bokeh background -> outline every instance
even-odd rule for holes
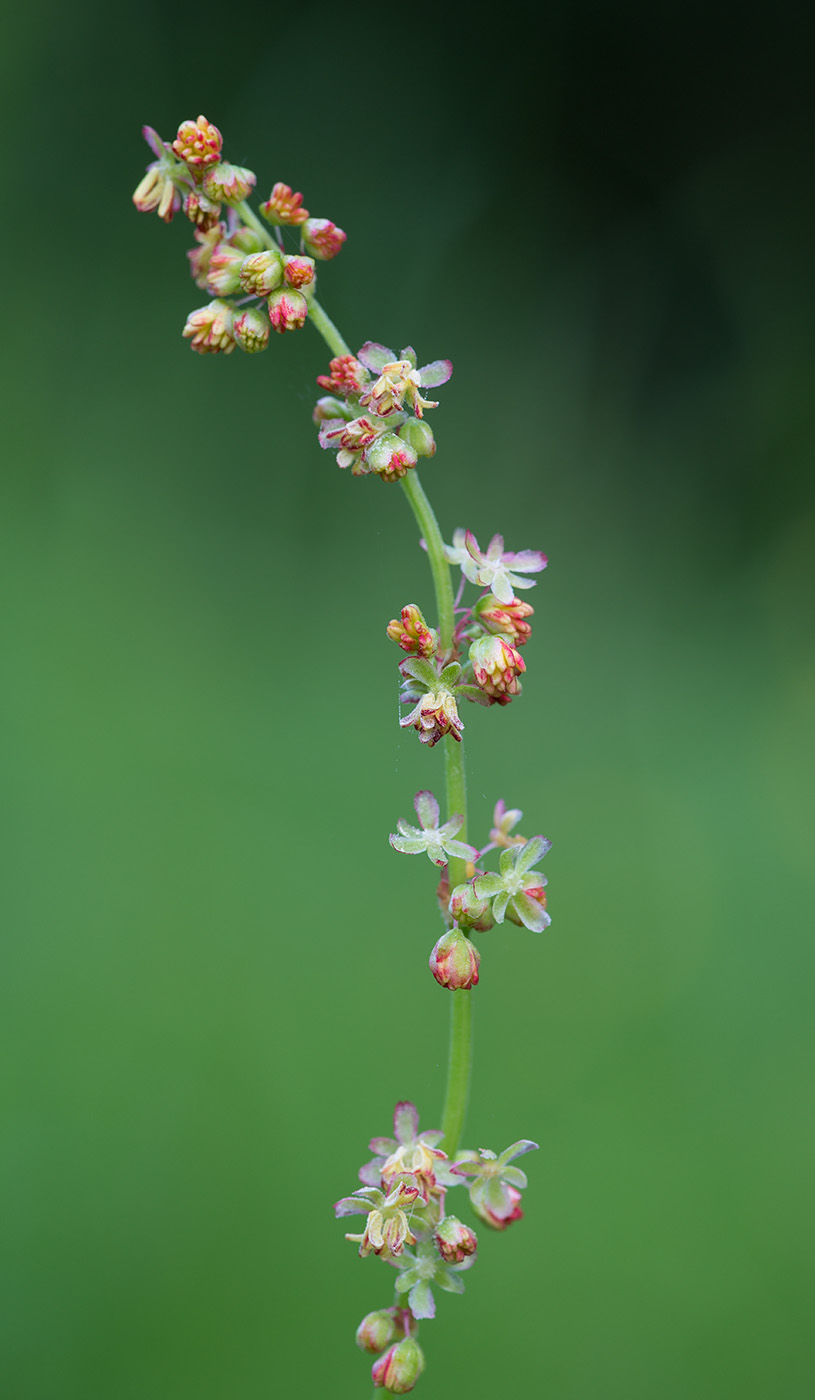
[[[369,337],[456,363],[433,419],[440,452],[421,472],[448,537],[457,524],[547,552],[521,702],[466,714],[473,836],[485,830],[496,797],[525,809],[524,830],[551,836],[549,934],[484,934],[469,1142],[499,1149],[520,1135],[538,1139],[523,1224],[483,1242],[464,1300],[444,1295],[426,1342],[423,1396],[541,1394],[556,1400],[794,1399],[812,1394],[811,822],[812,325],[809,58],[797,6],[549,4],[546,8],[169,6],[35,1],[8,14],[2,69],[7,182],[4,285],[3,760],[2,1392],[10,1400],[219,1400],[368,1393],[367,1361],[352,1345],[358,1318],[389,1300],[390,1274],[346,1245],[332,1212],[400,1096],[416,1099],[427,1127],[440,1115],[448,1001],[425,968],[438,929],[430,864],[396,857],[385,838],[419,786],[441,787],[442,759],[397,729],[395,659],[383,626],[406,600],[432,608],[428,571],[400,490],[341,474],[317,445],[309,414],[326,353],[309,328],[256,357],[195,358],[179,333],[201,298],[187,277],[188,225],[136,214],[129,199],[149,156],[138,129],[147,120],[170,138],[179,120],[203,111],[224,130],[229,156],[256,169],[262,193],[283,178],[351,234],[342,256],[321,273],[321,297],[355,347]]]

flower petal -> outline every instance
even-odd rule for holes
[[[370,1151],[379,1156],[389,1156],[396,1151],[398,1145],[395,1139],[388,1137],[376,1137],[369,1142],[368,1146]],[[379,1185],[379,1181],[375,1184]]]
[[[533,1150],[540,1150],[538,1144],[530,1140],[519,1140],[511,1145],[501,1153],[498,1160],[503,1164],[510,1162],[512,1160]]]
[[[493,917],[496,923],[501,923],[504,921],[506,910],[509,900],[509,896],[507,892],[503,890],[494,898],[492,911]]]
[[[414,805],[421,827],[425,830],[438,827],[440,810],[439,804],[432,791],[422,790],[415,794]]]
[[[474,887],[476,895],[480,898],[491,898],[497,895],[503,891],[503,881],[501,876],[492,872],[476,877],[474,881]]]
[[[518,847],[506,847],[501,853],[499,857],[499,868],[502,877],[506,878],[514,872],[518,855]]]
[[[532,931],[540,932],[551,924],[551,917],[538,901],[534,900],[524,892],[520,892],[513,897],[512,902],[513,908],[524,925]]]
[[[528,1181],[525,1173],[520,1169],[511,1165],[507,1165],[502,1171],[501,1175],[503,1180],[509,1185],[521,1190],[525,1189],[528,1185]]]
[[[403,1145],[414,1141],[418,1130],[418,1111],[413,1103],[409,1101],[401,1101],[395,1105],[394,1116],[394,1130],[397,1141]]]
[[[434,1281],[439,1287],[445,1291],[461,1294],[465,1291],[465,1285],[463,1280],[456,1274],[447,1269],[440,1270],[436,1273]]]
[[[396,360],[395,352],[376,342],[366,342],[358,353],[357,358],[366,368],[377,373],[381,372],[385,365]]]
[[[461,814],[453,814],[445,823],[438,828],[438,836],[445,841],[456,836],[464,823],[464,816]]]
[[[414,854],[421,853],[427,850],[428,841],[425,835],[415,837],[399,836],[393,834],[389,834],[389,841],[392,847],[399,852]]]
[[[335,1215],[338,1218],[354,1214],[368,1214],[371,1208],[370,1203],[353,1197],[347,1197],[336,1202],[334,1207]]]
[[[373,1187],[379,1187],[381,1180],[381,1163],[379,1159],[375,1159],[361,1167],[358,1175],[360,1180],[365,1185]]]
[[[528,841],[517,851],[517,862],[516,869],[517,873],[527,873],[551,848],[551,841],[541,835],[536,835]]]
[[[427,1280],[420,1280],[411,1288],[408,1298],[408,1304],[413,1315],[417,1320],[434,1318],[436,1310],[431,1286]]]
[[[503,603],[508,604],[512,602],[514,595],[513,587],[509,576],[502,570],[495,573],[490,586],[495,597]],[[514,579],[515,587],[529,587],[534,586],[532,582]]]
[[[445,359],[428,363],[419,370],[419,382],[422,387],[436,387],[449,381],[453,371],[453,366],[450,360]]]
[[[478,860],[479,853],[477,849],[466,843],[455,840],[445,840],[442,847],[449,856],[465,860],[474,864]]]
[[[468,529],[465,534],[465,547],[468,553],[475,562],[480,564],[484,562],[484,556],[481,551],[477,539],[472,532]]]
[[[429,1147],[434,1148],[440,1143],[444,1136],[443,1130],[426,1130],[419,1134],[417,1141]]]
[[[547,556],[539,551],[527,550],[505,555],[505,561],[513,571],[519,571],[523,573],[540,571],[547,567],[548,563]]]

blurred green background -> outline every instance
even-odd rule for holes
[[[368,1394],[368,1363],[352,1344],[358,1318],[389,1300],[390,1275],[344,1242],[331,1202],[353,1188],[369,1135],[387,1133],[394,1099],[414,1097],[428,1127],[440,1116],[448,1002],[425,968],[438,929],[430,864],[394,856],[385,838],[419,786],[442,787],[442,757],[398,730],[394,654],[383,625],[409,599],[432,611],[429,575],[402,492],[341,474],[317,445],[309,413],[326,353],[309,327],[256,357],[196,358],[179,336],[186,314],[203,300],[187,277],[188,225],[136,214],[130,196],[150,156],[138,133],[145,120],[170,139],[179,120],[203,111],[224,130],[228,156],[257,170],[261,195],[283,178],[350,233],[343,255],[321,273],[321,297],[354,347],[369,337],[456,363],[433,419],[440,452],[421,472],[448,538],[457,524],[547,552],[521,702],[465,715],[474,838],[501,795],[551,838],[549,934],[484,934],[468,1143],[500,1149],[520,1135],[538,1139],[523,1224],[483,1241],[464,1299],[442,1296],[438,1321],[422,1328],[428,1359],[421,1395],[522,1393],[566,1400],[683,1400],[812,1395],[811,796],[812,328],[809,58],[793,6],[506,5],[496,9],[124,5],[32,3],[9,13],[2,80],[7,150],[3,517],[4,790],[1,1393],[10,1400],[210,1400]]]

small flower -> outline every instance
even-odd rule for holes
[[[391,1393],[401,1394],[411,1391],[425,1368],[425,1360],[421,1349],[415,1339],[409,1337],[391,1346],[387,1352],[375,1362],[372,1368],[372,1379],[375,1387],[383,1387]]]
[[[445,552],[450,562],[458,563],[469,581],[481,587],[489,588],[500,603],[512,604],[515,590],[532,588],[536,581],[522,577],[513,570],[519,570],[523,573],[534,573],[544,569],[548,562],[546,556],[538,551],[504,552],[504,541],[502,536],[494,535],[485,553],[481,551],[476,538],[468,529],[464,534],[464,558],[461,549],[461,530],[454,533],[454,551]],[[456,559],[451,558],[455,551]]]
[[[489,849],[499,848],[503,849],[513,845],[525,845],[526,838],[519,834],[514,836],[509,835],[522,818],[524,813],[519,809],[507,809],[503,799],[499,799],[494,809],[493,818],[493,825],[490,831],[490,846],[482,849],[482,855]]]
[[[213,250],[209,259],[206,278],[206,287],[215,296],[229,295],[241,289],[240,269],[244,260],[244,254],[227,243],[219,243]]]
[[[435,1302],[432,1291],[432,1284],[443,1290],[460,1294],[465,1291],[464,1280],[459,1276],[475,1263],[473,1255],[466,1256],[460,1264],[450,1264],[443,1262],[433,1242],[429,1240],[420,1244],[414,1255],[406,1252],[397,1266],[400,1271],[395,1284],[396,1292],[408,1294],[408,1304],[413,1315],[417,1320],[432,1319],[435,1315]]]
[[[474,880],[470,881],[455,887],[449,897],[448,911],[454,921],[459,927],[484,932],[495,926],[489,900],[476,896],[474,889]]]
[[[224,161],[206,169],[203,179],[204,192],[211,200],[233,204],[239,204],[248,197],[256,183],[256,175],[250,170]]]
[[[275,250],[261,250],[244,257],[240,266],[240,283],[248,294],[259,296],[267,296],[280,285],[283,278],[283,259],[281,254]]]
[[[283,259],[283,274],[287,283],[294,288],[300,288],[313,282],[315,274],[314,260],[308,257],[293,255],[285,255]]]
[[[427,692],[423,695],[410,713],[399,721],[401,727],[413,727],[418,731],[420,742],[432,747],[448,733],[459,743],[464,726],[459,716],[456,699],[451,691],[441,686],[436,690]]]
[[[330,260],[337,256],[347,238],[347,234],[328,219],[307,218],[302,230],[303,244],[311,255],[318,260]]]
[[[551,841],[538,834],[521,846],[512,846],[502,851],[499,860],[500,874],[490,873],[475,878],[474,887],[476,895],[493,899],[493,915],[497,923],[502,924],[510,906],[520,923],[534,931],[541,931],[551,923],[551,918],[543,907],[537,894],[547,883],[546,878],[531,868],[551,849]],[[530,890],[536,890],[536,896],[530,895]]]
[[[433,1238],[443,1261],[448,1264],[456,1264],[475,1254],[477,1249],[477,1237],[474,1231],[460,1221],[457,1217],[451,1215],[445,1217],[436,1227]]]
[[[133,194],[133,203],[140,212],[157,212],[159,218],[168,224],[181,206],[182,198],[179,188],[188,187],[191,182],[186,166],[175,159],[169,147],[152,127],[146,126],[141,129],[144,138],[158,159],[147,167],[146,173]]]
[[[429,960],[429,967],[438,984],[452,991],[470,989],[478,983],[479,977],[480,953],[459,928],[453,928],[439,939],[432,950]]]
[[[400,1312],[395,1307],[370,1313],[364,1317],[356,1331],[356,1344],[363,1350],[376,1355],[383,1351],[403,1334],[399,1321]]]
[[[375,1187],[365,1187],[336,1203],[335,1214],[338,1218],[352,1214],[367,1214],[366,1226],[363,1235],[346,1234],[346,1239],[360,1244],[359,1253],[362,1258],[373,1253],[386,1258],[395,1258],[402,1254],[405,1244],[416,1244],[416,1236],[412,1233],[407,1212],[418,1202],[420,1207],[427,1203],[419,1182],[415,1177],[399,1177],[387,1194]]]
[[[192,168],[197,170],[218,163],[222,146],[222,137],[220,131],[201,114],[196,121],[189,120],[184,122],[179,126],[176,138],[172,144],[173,151]]]
[[[302,207],[303,196],[299,193],[293,193],[291,187],[279,181],[274,187],[269,199],[260,205],[260,211],[267,221],[275,225],[300,225],[308,219],[308,211]]]
[[[270,332],[270,322],[258,307],[249,307],[233,319],[233,334],[238,345],[247,353],[257,353],[266,349],[268,344]]]
[[[376,440],[382,430],[380,426],[375,426],[366,416],[348,421],[340,419],[329,419],[323,422],[319,434],[320,446],[326,449],[339,448],[336,459],[338,466],[344,469],[350,466],[354,475],[367,474],[370,470],[366,463],[366,451]]]
[[[378,474],[381,480],[388,482],[394,482],[404,477],[408,471],[416,466],[419,457],[410,445],[395,433],[386,431],[379,435],[366,454],[366,463],[369,469]]]
[[[218,223],[206,231],[196,229],[194,235],[196,241],[199,246],[188,251],[187,256],[190,263],[190,272],[197,286],[203,290],[207,289],[207,276],[210,262],[216,248],[222,240],[226,232],[225,225]]]
[[[183,209],[186,216],[196,227],[206,231],[218,225],[220,216],[221,204],[212,201],[198,189],[194,189],[187,194],[184,200]]]
[[[232,331],[233,309],[227,302],[220,300],[213,300],[206,306],[189,314],[182,335],[191,339],[191,348],[198,353],[231,353],[236,346]]]
[[[360,403],[379,416],[387,416],[401,408],[406,397],[417,417],[421,419],[425,408],[438,406],[437,402],[424,399],[419,392],[420,387],[434,387],[448,381],[452,374],[452,363],[448,360],[439,360],[417,369],[414,352],[408,347],[402,351],[399,359],[392,351],[376,343],[367,342],[360,351],[358,357],[366,367],[380,376],[361,398]]]
[[[525,662],[519,652],[500,636],[486,636],[478,639],[471,644],[469,654],[476,683],[486,695],[503,704],[508,703],[511,698],[520,693],[521,688],[518,676],[526,670]]]
[[[339,394],[344,397],[357,396],[370,381],[367,372],[361,362],[351,355],[332,358],[329,368],[330,374],[317,376],[318,385],[331,393]]]
[[[426,658],[435,655],[439,646],[439,636],[436,630],[429,627],[417,605],[410,604],[401,609],[401,620],[393,619],[388,623],[387,634],[390,639],[396,641],[403,651],[409,654],[418,655]]]
[[[419,1117],[415,1105],[409,1101],[401,1101],[394,1106],[394,1137],[373,1138],[368,1148],[377,1155],[359,1171],[360,1178],[366,1185],[374,1187],[380,1184],[385,1187],[400,1173],[414,1176],[427,1194],[436,1191],[438,1173],[447,1160],[446,1155],[437,1146],[444,1134],[439,1130],[428,1130],[418,1133]]]
[[[473,610],[475,617],[489,633],[504,635],[514,646],[523,646],[531,634],[531,626],[525,619],[533,615],[534,610],[531,605],[514,597],[507,603],[502,603],[492,594],[487,594],[478,600]]]
[[[464,816],[459,814],[454,815],[443,825],[439,826],[440,805],[432,792],[424,790],[416,793],[414,805],[420,824],[418,828],[409,824],[400,818],[397,823],[399,835],[390,834],[389,841],[393,848],[399,852],[412,854],[426,852],[430,860],[438,866],[446,865],[448,857],[471,861],[477,859],[478,851],[466,843],[454,839],[464,824]]]
[[[538,1150],[538,1145],[530,1140],[519,1140],[499,1155],[485,1149],[455,1162],[450,1174],[475,1177],[469,1192],[472,1206],[479,1218],[495,1229],[502,1230],[524,1215],[519,1206],[520,1191],[528,1185],[525,1173],[510,1164],[513,1159],[532,1150]]]
[[[308,305],[302,293],[293,289],[281,289],[273,292],[268,301],[269,318],[273,329],[280,334],[295,330],[304,326],[308,313]]]

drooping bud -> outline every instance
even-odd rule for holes
[[[419,456],[433,456],[437,450],[433,431],[425,421],[411,416],[399,429],[399,436],[405,440]]]
[[[212,252],[209,262],[206,278],[207,289],[215,296],[223,296],[232,294],[241,288],[240,270],[245,256],[238,250],[224,243],[219,243]]]
[[[313,422],[318,425],[327,421],[332,421],[343,418],[348,419],[351,411],[345,403],[330,395],[321,397],[315,405],[312,416]]]
[[[283,274],[287,283],[292,287],[299,288],[311,284],[315,275],[315,268],[313,259],[303,256],[285,255],[283,259]]]
[[[369,468],[378,474],[382,480],[390,482],[396,481],[404,477],[408,470],[416,466],[418,459],[417,454],[410,445],[394,433],[386,432],[379,436],[377,440],[369,450],[366,458]]]
[[[220,300],[213,300],[205,307],[190,313],[182,333],[184,337],[191,338],[191,348],[198,353],[231,353],[235,347],[235,340],[232,333],[233,309],[227,302]]]
[[[503,1184],[501,1201],[497,1210],[494,1203],[487,1195],[475,1196],[471,1189],[471,1203],[474,1211],[484,1223],[496,1230],[504,1230],[511,1224],[523,1218],[523,1212],[520,1206],[521,1192],[509,1185]]]
[[[313,258],[320,260],[331,260],[338,254],[347,238],[347,234],[328,219],[308,218],[303,226],[302,235],[304,245]]]
[[[308,210],[302,207],[303,196],[299,193],[293,193],[291,187],[279,181],[274,187],[269,199],[260,205],[260,213],[273,225],[300,225],[309,218]]]
[[[434,1232],[434,1240],[441,1256],[445,1263],[452,1264],[460,1263],[466,1258],[475,1254],[477,1249],[477,1237],[474,1231],[462,1223],[457,1217],[450,1215],[440,1221]]]
[[[317,376],[317,384],[328,391],[347,397],[358,395],[369,381],[368,373],[360,361],[350,354],[333,358],[330,362],[330,374]]]
[[[469,654],[476,683],[484,693],[500,704],[506,704],[521,691],[519,676],[527,667],[519,652],[500,636],[489,636],[477,639],[470,647]]]
[[[200,189],[194,189],[187,194],[184,200],[183,209],[186,216],[196,227],[205,231],[217,226],[220,216],[221,204],[211,201]]]
[[[429,965],[434,977],[439,984],[451,990],[467,989],[476,985],[479,979],[480,953],[458,927],[442,936],[435,945],[430,956]]]
[[[493,594],[488,594],[478,600],[473,613],[489,633],[503,635],[516,647],[524,645],[531,634],[531,625],[524,620],[534,614],[534,607],[514,596],[509,603],[501,603]]]
[[[222,137],[220,131],[201,114],[196,121],[188,120],[181,123],[176,137],[172,144],[173,151],[192,168],[197,170],[218,163],[222,146]]]
[[[370,1313],[362,1320],[356,1332],[356,1344],[363,1350],[373,1354],[381,1353],[400,1336],[402,1330],[397,1321],[397,1309],[391,1308]]]
[[[406,653],[426,657],[433,656],[439,649],[439,636],[437,631],[428,625],[417,605],[410,604],[401,609],[401,620],[395,618],[388,623],[387,636],[396,642]]]
[[[296,330],[304,325],[308,314],[308,305],[302,293],[293,289],[280,289],[272,293],[268,300],[269,317],[273,329],[279,333]]]
[[[204,192],[211,200],[225,202],[229,204],[238,204],[247,198],[256,183],[256,175],[250,170],[224,161],[206,169],[203,180]]]
[[[464,726],[459,716],[455,695],[448,689],[441,685],[435,690],[426,692],[416,704],[413,710],[400,720],[400,727],[406,728],[412,725],[418,731],[420,742],[432,747],[448,733],[459,743]]]
[[[249,307],[233,320],[233,335],[238,345],[247,353],[256,353],[266,349],[268,344],[270,333],[270,326],[268,317],[257,307]]]
[[[473,881],[454,887],[449,902],[449,911],[454,921],[462,928],[471,928],[481,932],[486,931],[494,926],[494,920],[491,910],[491,901],[487,898],[481,898],[475,894]]]
[[[372,1378],[375,1387],[383,1387],[391,1393],[400,1394],[411,1391],[425,1368],[424,1356],[418,1343],[412,1338],[406,1338],[391,1346],[387,1352],[375,1362],[372,1368]]]
[[[283,259],[281,254],[275,250],[265,250],[248,255],[242,262],[240,269],[240,281],[247,293],[260,296],[267,296],[281,284],[283,273]]]

